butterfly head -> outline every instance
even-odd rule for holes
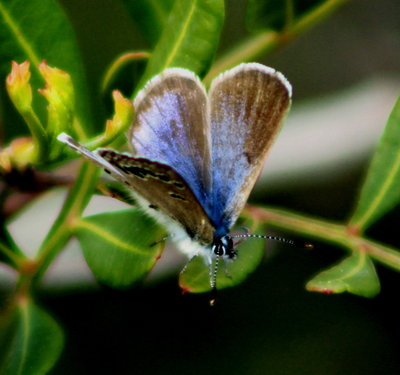
[[[216,292],[217,288],[216,283],[220,257],[227,261],[235,260],[237,257],[237,252],[232,237],[228,234],[224,234],[222,235],[216,235],[214,238],[211,249],[211,255],[215,258],[215,262],[210,262],[210,284],[212,289],[211,293],[211,297],[209,302],[211,307],[215,304],[216,300]]]
[[[212,246],[212,254],[215,256],[219,257],[223,257],[224,259],[233,260],[237,258],[237,252],[234,245],[233,241],[230,235],[226,234],[221,236],[215,237]]]

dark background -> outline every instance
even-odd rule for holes
[[[146,287],[139,286],[123,292],[101,287],[98,291],[70,290],[57,295],[41,292],[41,301],[66,330],[66,346],[61,359],[51,374],[224,374],[371,374],[396,374],[400,373],[398,288],[400,275],[383,267],[377,268],[382,284],[382,293],[374,299],[364,299],[346,294],[329,296],[305,292],[304,285],[310,277],[339,259],[345,253],[323,243],[315,243],[315,249],[311,251],[276,245],[276,254],[267,261],[242,285],[220,293],[217,305],[210,309],[207,295],[181,295],[177,283],[178,275],[154,286]],[[296,89],[297,100],[310,100],[321,95],[350,86],[373,75],[399,73],[399,28],[400,12],[398,0],[354,0],[329,19],[284,49],[262,61],[286,73]],[[102,1],[63,0],[63,5],[75,27],[93,92],[97,90],[101,75],[116,55],[127,50],[145,48],[147,44],[117,1]],[[367,165],[366,161],[318,185],[286,186],[257,198],[259,202],[334,220],[343,220],[350,214]],[[243,37],[241,1],[227,1],[227,21],[221,44],[225,49]],[[396,209],[369,230],[370,237],[399,248],[398,226],[400,210]]]

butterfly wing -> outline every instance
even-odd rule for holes
[[[168,165],[145,158],[131,156],[106,149],[101,149],[91,152],[66,134],[61,134],[58,139],[86,158],[104,169],[116,179],[130,187],[139,199],[140,203],[147,209],[149,205],[160,213],[153,215],[158,217],[164,213],[177,222],[184,228],[189,236],[203,244],[211,244],[213,239],[214,228],[204,210],[189,186],[181,176],[172,168]]]
[[[62,133],[57,136],[57,140],[67,145],[73,150],[78,153],[86,159],[92,162],[103,169],[108,173],[112,175],[115,179],[125,184],[125,177],[123,173],[116,168],[110,164],[95,152],[90,151],[66,133]]]
[[[260,172],[267,153],[290,106],[291,86],[282,74],[272,69],[256,63],[242,64],[219,76],[213,81],[209,93],[211,109],[211,123],[213,186],[212,194],[215,204],[212,215],[218,226],[227,229],[236,221]]]
[[[136,97],[134,104],[136,115],[129,137],[130,142],[134,150],[134,154],[166,163],[183,176],[199,200],[203,203],[209,194],[211,179],[210,156],[210,143],[208,105],[207,93],[196,75],[188,70],[176,68],[166,70],[152,79]]]

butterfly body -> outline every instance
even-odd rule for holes
[[[228,239],[227,235],[229,231],[223,227],[218,228],[210,220],[204,211],[195,216],[196,222],[185,228],[178,224],[177,220],[172,220],[169,216],[164,213],[167,209],[164,205],[156,206],[152,203],[151,191],[144,190],[138,195],[133,188],[130,192],[142,210],[166,228],[177,247],[190,258],[197,255],[202,256],[208,264],[211,264],[213,254],[224,256],[228,259],[234,259],[233,255],[234,251],[232,241]],[[127,175],[133,174],[138,178],[146,185],[154,180],[161,180],[161,184],[165,184],[169,187],[168,192],[172,202],[176,200],[184,206],[196,198],[192,196],[186,196],[190,191],[188,186],[177,179],[177,174],[172,171],[168,166],[156,161],[152,161],[138,157],[133,157],[127,154],[123,154],[107,149],[99,149],[94,153],[113,164],[117,164],[119,169]],[[189,212],[191,207],[183,207]],[[137,181],[136,189],[140,186]],[[175,213],[179,218],[178,213]]]
[[[171,238],[180,251],[190,259],[194,256],[199,255],[209,263],[211,260],[211,254],[209,246],[209,243],[201,242],[196,236],[196,234],[190,234],[180,225],[174,220],[173,220],[157,207],[155,207],[148,201],[133,192],[132,194],[138,204],[146,213],[160,224],[166,228]]]
[[[218,76],[212,83],[208,93],[196,75],[188,70],[177,68],[168,69],[153,78],[139,93],[134,101],[136,116],[128,136],[128,142],[133,150],[131,155],[105,149],[90,152],[67,135],[60,135],[59,140],[106,170],[115,178],[130,187],[137,201],[144,210],[167,228],[180,249],[190,257],[201,255],[209,265],[214,257],[222,257],[230,261],[237,256],[229,232],[240,213],[260,172],[266,156],[290,105],[291,87],[282,74],[260,64],[250,63],[240,65]]]

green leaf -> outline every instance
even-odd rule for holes
[[[369,257],[365,252],[355,251],[352,255],[344,259],[338,264],[327,270],[320,273],[307,283],[306,289],[310,291],[322,292],[327,294],[348,292],[354,294],[365,297],[374,297],[380,292],[380,283],[373,263]]]
[[[152,77],[168,67],[179,67],[188,69],[194,72],[200,76],[204,75],[208,69],[215,53],[224,19],[224,0],[177,0],[175,3],[161,37],[154,50],[143,77],[137,88],[140,89]]]
[[[146,38],[154,45],[158,40],[168,19],[169,14],[174,4],[174,0],[121,0],[130,14],[134,21],[140,28]]]
[[[72,77],[76,95],[77,110],[80,117],[87,121],[89,117],[89,110],[86,81],[80,56],[72,27],[60,6],[54,0],[0,0],[0,79],[4,83],[5,75],[9,73],[11,68],[11,60],[15,60],[20,63],[25,60],[30,60],[32,75],[31,82],[35,88],[43,87],[44,81],[37,67],[40,62],[45,59],[48,65],[57,67],[68,72]],[[41,106],[43,111],[46,102],[36,95],[36,106]],[[6,131],[13,126],[5,126]]]
[[[240,244],[237,249],[238,251],[238,257],[236,260],[229,262],[220,261],[217,278],[217,289],[221,289],[237,285],[244,281],[257,267],[260,263],[264,256],[265,250],[265,240],[255,239],[248,239]],[[184,272],[181,273],[179,281],[180,287],[185,291],[193,293],[199,293],[206,292],[211,290],[210,283],[210,271],[209,267],[200,256],[196,256],[188,264]],[[251,233],[261,233],[262,225],[254,226],[250,226],[250,221],[246,221],[244,226],[251,227]]]
[[[280,31],[290,26],[302,17],[306,15],[320,5],[326,2],[326,0],[249,0],[246,12],[246,16],[245,20],[247,28],[251,31],[256,31],[271,30]]]
[[[110,286],[124,288],[142,279],[155,264],[161,254],[164,245],[162,240],[165,236],[165,231],[150,218],[137,209],[131,209],[96,215],[82,219],[76,226],[76,233],[82,247],[87,263],[98,280]]]
[[[368,171],[366,179],[362,187],[360,197],[353,215],[350,221],[350,225],[361,231],[365,229],[371,224],[376,221],[400,202],[400,97],[396,103],[390,115],[384,132],[379,142]]]
[[[11,313],[3,318],[1,328],[0,346],[1,352],[0,357],[1,361],[0,370],[0,375],[36,375],[47,374],[49,370],[53,367],[60,355],[63,347],[64,341],[63,333],[60,327],[50,315],[35,304],[29,300],[22,300]]]

